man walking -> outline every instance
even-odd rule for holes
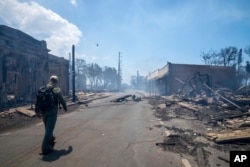
[[[53,133],[57,118],[58,107],[59,103],[62,104],[63,108],[66,113],[67,109],[66,103],[62,95],[61,89],[57,86],[58,84],[58,77],[54,75],[53,74],[50,78],[49,82],[45,88],[43,88],[47,91],[50,91],[50,97],[51,95],[50,102],[52,104],[48,104],[45,106],[41,106],[39,103],[38,98],[35,105],[35,111],[38,118],[42,118],[43,122],[45,126],[45,133],[42,144],[42,150],[41,155],[44,155],[50,153],[53,149],[55,142],[55,138],[53,134]]]

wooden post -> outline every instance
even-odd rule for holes
[[[218,93],[216,92],[208,86],[205,84],[203,84],[204,86],[212,92],[219,96],[219,97],[233,105],[242,111],[243,111],[241,107],[229,100]]]

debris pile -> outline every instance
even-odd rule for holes
[[[110,102],[122,102],[128,100],[126,99],[132,96],[133,95],[126,95],[121,97],[120,97],[113,100]]]
[[[248,110],[250,102],[250,98],[246,95],[241,94],[237,94],[230,90],[224,88],[220,88],[216,90],[214,90],[207,85],[203,83],[203,88],[199,87],[197,92],[194,86],[191,92],[192,92],[192,96],[187,96],[188,93],[184,92],[184,94],[179,94],[175,96],[169,97],[165,97],[166,102],[165,103],[167,107],[174,103],[184,108],[191,110],[198,120],[205,120],[211,125],[215,127],[219,126],[222,130],[227,129],[236,130],[241,129],[245,129],[250,127],[250,113]],[[244,132],[241,133],[237,133],[237,139],[241,141],[241,135],[244,140],[246,139],[250,139],[250,135],[246,136]],[[232,141],[236,141],[236,137],[232,140],[227,140],[224,142]],[[219,143],[224,143],[221,139]]]
[[[178,93],[168,96],[149,97],[149,102],[153,107],[154,115],[162,121],[166,121],[166,125],[162,127],[172,132],[166,136],[163,132],[164,139],[162,143],[157,143],[155,144],[165,150],[177,153],[189,155],[196,157],[198,164],[204,164],[200,166],[210,166],[208,163],[208,158],[212,153],[211,149],[212,149],[224,152],[229,156],[229,151],[236,150],[250,150],[250,114],[249,110],[250,104],[250,87],[244,86],[235,91],[217,86],[212,88],[206,76],[201,76],[197,74],[191,79],[183,83],[183,87]],[[183,122],[179,120],[187,120],[185,122],[198,122],[204,126],[194,129],[192,127],[179,124],[180,128],[178,125],[173,126],[172,124],[178,122]],[[216,158],[224,161],[224,162],[229,163],[229,157],[223,157],[219,156]]]
[[[165,128],[169,130],[174,132],[163,139],[165,140],[161,143],[156,143],[157,146],[159,146],[163,147],[164,150],[170,150],[173,152],[179,153],[192,155],[193,156],[197,156],[197,151],[196,153],[197,148],[204,147],[208,145],[204,143],[195,141],[193,138],[202,135],[196,133],[192,130],[185,130],[172,126],[174,127],[167,127]]]
[[[131,95],[124,95],[126,96],[122,96],[113,100],[110,101],[113,102],[121,102],[128,101],[128,98],[131,98],[133,101],[138,102],[142,100],[142,97],[141,96]]]

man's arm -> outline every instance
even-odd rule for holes
[[[36,100],[35,107],[35,112],[37,117],[40,118],[41,118],[41,114]]]
[[[66,113],[67,111],[67,106],[65,101],[63,97],[61,92],[59,92],[58,95],[58,99],[61,104],[62,104],[63,108],[65,111]]]

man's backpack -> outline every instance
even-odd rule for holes
[[[56,96],[54,92],[53,91],[53,87],[49,87],[43,86],[38,90],[37,96],[36,94],[37,99],[35,100],[37,100],[36,104],[38,109],[41,111],[45,111],[47,110],[51,107],[57,105],[58,101]]]

